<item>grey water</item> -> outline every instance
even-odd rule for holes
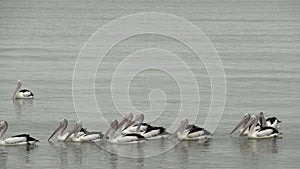
[[[300,20],[299,16],[300,0],[268,0],[240,1],[231,0],[225,1],[170,1],[98,1],[94,0],[82,1],[59,0],[47,1],[0,1],[0,119],[8,121],[9,126],[6,136],[27,132],[41,141],[35,146],[28,147],[16,146],[0,146],[0,168],[170,168],[298,168],[300,155],[299,135],[300,67]],[[72,80],[75,63],[81,49],[92,34],[109,22],[124,16],[142,12],[158,12],[171,14],[188,20],[200,29],[210,40],[216,49],[223,64],[226,77],[226,102],[223,116],[211,140],[205,143],[191,142],[182,142],[176,145],[170,140],[149,141],[143,144],[115,145],[106,144],[102,146],[92,143],[60,143],[54,138],[50,144],[47,139],[63,117],[69,119],[70,125],[79,119],[74,108],[72,93]],[[191,51],[181,43],[170,38],[158,35],[145,34],[132,37],[116,44],[107,55],[99,67],[95,79],[95,97],[104,118],[108,121],[121,117],[112,99],[110,87],[114,71],[125,56],[145,48],[162,48],[173,52],[191,67],[199,86],[199,91],[201,98],[199,112],[196,124],[202,126],[210,106],[211,95],[210,80],[204,66]],[[129,90],[131,102],[139,112],[145,112],[146,121],[156,125],[168,127],[174,122],[181,105],[180,88],[172,77],[164,72],[155,69],[142,72],[133,79]],[[230,137],[229,133],[245,113],[258,113],[263,110],[267,116],[277,116],[282,122],[280,130],[283,134],[283,139],[250,140],[235,135]],[[11,98],[18,79],[22,79],[24,87],[32,90],[36,96],[33,100],[18,100],[13,102]],[[159,89],[165,92],[167,99],[163,112],[151,108],[151,103],[161,102],[161,98],[149,99],[149,95],[153,89]],[[83,123],[91,130],[105,131],[108,126],[102,122]],[[195,37],[187,31],[185,35],[192,41]],[[177,67],[170,68],[181,73]],[[93,115],[86,119],[95,119]]]

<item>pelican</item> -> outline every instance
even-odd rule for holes
[[[238,128],[239,130],[240,137],[241,136],[247,136],[249,132],[250,127],[246,128],[246,126],[250,120],[251,116],[249,113],[246,113],[241,120],[236,126],[230,133],[230,134],[234,133]],[[256,129],[256,131],[260,129],[262,125],[258,124],[257,124],[254,129],[255,131]],[[240,133],[244,132],[243,133],[243,134]]]
[[[238,132],[241,133],[245,128],[245,127],[248,123],[251,117],[252,116],[248,113],[246,113],[241,120],[236,126],[230,133],[230,134],[234,133],[237,129],[241,130]],[[247,135],[248,131],[247,129],[244,134],[245,135]]]
[[[180,140],[190,141],[188,140],[206,140],[209,138],[211,138],[212,134],[208,131],[205,129],[201,127],[199,127],[195,125],[189,125],[188,119],[183,119],[185,120],[182,120],[179,126],[174,132],[171,137],[172,138],[176,137]]]
[[[129,122],[130,124],[133,118],[133,114],[131,113],[127,113],[122,120],[123,121],[120,121],[118,128],[118,129],[122,131],[123,131],[124,129],[126,134],[126,129],[129,130],[127,129]],[[123,125],[126,124],[126,125],[124,128]]]
[[[122,134],[126,134],[139,133],[139,134],[143,132],[148,128],[149,124],[145,123],[143,123],[144,119],[144,115],[143,114],[140,114],[136,115],[135,119],[129,121],[127,124],[121,131]],[[137,122],[139,123],[136,123]]]
[[[141,135],[148,139],[153,139],[168,138],[170,135],[171,134],[167,132],[166,129],[167,128],[161,127],[152,126],[148,124],[148,125],[147,129],[143,132],[142,131]]]
[[[1,122],[0,120],[0,145],[6,146],[9,145],[32,145],[40,141],[32,137],[31,138],[29,134],[21,134],[13,136],[9,138],[3,138],[3,137],[6,132],[8,128],[8,123],[6,121],[2,120]]]
[[[147,129],[150,125],[147,123],[140,123],[140,128],[138,129],[139,124],[134,124],[134,121],[133,124],[131,120],[131,123],[130,123],[124,127],[121,131],[122,134],[126,134],[137,133],[141,133],[147,130]]]
[[[32,99],[34,95],[33,94],[30,90],[26,89],[21,89],[22,84],[20,79],[19,81],[18,79],[17,84],[17,85],[13,95],[13,99]]]
[[[260,125],[261,123],[262,127],[267,126],[273,127],[273,128],[277,129],[279,128],[279,124],[282,122],[276,117],[274,116],[272,117],[267,118],[266,120],[263,112],[260,112],[259,117]]]
[[[123,134],[116,136],[116,132],[118,129],[119,125],[117,120],[113,120],[115,121],[112,121],[108,129],[103,138],[106,139],[107,139],[107,137],[110,133],[110,136],[108,140],[109,143],[116,144],[121,144],[138,143],[143,142],[147,139],[145,137],[139,134],[135,133],[128,134],[122,135]]]
[[[59,123],[58,127],[57,127],[48,139],[49,142],[50,140],[57,132],[61,130],[61,131],[58,135],[57,139],[59,140],[57,141],[64,141],[68,135],[69,133],[67,132],[66,134],[65,131],[68,125],[68,120],[66,119],[62,119]],[[77,136],[81,136],[85,134],[86,131],[83,128],[78,134]],[[69,135],[69,140],[67,141],[71,141],[71,137]],[[74,137],[74,135],[71,136]]]
[[[130,122],[125,128],[126,129],[122,131],[122,134],[138,133],[148,139],[154,139],[165,138],[169,137],[169,133],[167,131],[166,133],[166,128],[153,126],[149,124],[145,123],[143,123],[144,117],[144,115],[143,114],[140,114],[136,115],[135,119]],[[137,122],[138,120],[138,123],[134,125],[133,124]]]
[[[260,130],[255,130],[255,126],[257,126],[259,119],[260,118],[256,115],[252,115],[248,123],[245,127],[243,131],[242,130],[241,135],[246,131],[249,126],[250,128],[247,137],[249,138],[258,139],[267,138],[271,138],[276,137],[282,134],[281,132],[280,134],[278,130],[274,128],[269,126],[265,126],[259,129]]]
[[[87,142],[98,141],[103,138],[103,136],[102,132],[98,132],[94,131],[95,132],[89,132],[85,130],[85,132],[82,136],[80,133],[82,130],[82,123],[81,121],[77,121],[73,126],[72,130],[70,131],[66,137],[65,136],[64,143],[65,141],[80,142]]]
[[[170,134],[166,131],[166,128],[162,127],[153,126],[147,123],[143,123],[144,117],[144,115],[142,114],[140,114],[136,116],[135,120],[132,122],[139,121],[139,124],[134,125],[133,127],[137,126],[136,127],[136,132],[140,132],[141,135],[148,139],[154,139],[165,138],[169,137]],[[137,127],[141,126],[140,127],[140,128]]]

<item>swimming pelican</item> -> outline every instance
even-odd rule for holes
[[[3,138],[3,137],[6,132],[8,128],[8,123],[6,121],[2,120],[1,122],[0,120],[0,145],[5,145],[3,146],[12,145],[32,145],[40,141],[32,137],[31,138],[29,134],[21,134],[13,136],[9,138]]]
[[[276,117],[274,116],[272,117],[267,118],[266,120],[263,112],[260,112],[259,117],[260,124],[263,126],[269,126],[274,128],[277,129],[279,128],[279,124],[282,122]]]
[[[107,137],[110,133],[110,136],[108,140],[109,143],[117,144],[121,144],[138,143],[143,142],[147,139],[141,135],[136,133],[127,134],[123,135],[117,135],[116,137],[116,130],[117,132],[119,125],[118,127],[118,122],[117,120],[113,120],[108,129],[103,138],[106,139],[107,139]]]
[[[129,122],[130,124],[133,118],[133,114],[131,113],[127,113],[122,120],[123,121],[120,121],[118,129],[122,131],[125,130],[126,130],[126,127],[127,129]],[[124,128],[123,125],[125,124],[126,124]]]
[[[69,133],[67,132],[66,134],[65,131],[68,125],[68,120],[66,119],[62,119],[59,123],[58,127],[57,127],[48,139],[49,142],[50,140],[57,132],[61,130],[61,131],[58,135],[58,141],[64,141],[68,135]],[[77,136],[81,136],[85,134],[86,131],[82,129],[78,134]],[[69,140],[67,141],[71,141],[71,137],[69,135]],[[74,136],[73,134],[72,138]]]
[[[72,130],[70,131],[64,140],[64,142],[69,140],[73,142],[84,142],[101,141],[99,140],[103,138],[103,136],[102,132],[95,132],[97,131],[92,132],[84,131],[86,132],[82,135],[81,136],[80,131],[82,131],[82,123],[81,121],[77,121],[73,126]]]
[[[172,138],[176,137],[180,140],[190,141],[188,140],[206,140],[209,138],[211,138],[212,134],[208,131],[205,129],[201,127],[199,127],[195,125],[189,125],[188,119],[183,119],[185,120],[182,120],[179,126],[174,132],[171,137]]]
[[[17,84],[17,85],[13,95],[13,99],[32,99],[34,96],[32,92],[30,90],[26,89],[21,89],[22,84],[20,79],[19,81],[18,79]]]
[[[154,139],[165,138],[169,137],[170,133],[166,132],[166,128],[153,126],[147,123],[143,123],[144,118],[144,114],[139,114],[137,115],[136,115],[135,119],[128,123],[124,130],[122,130],[122,134],[127,134],[136,133],[141,135],[148,139]],[[136,123],[138,124],[135,124]]]
[[[245,127],[245,128],[241,133],[241,135],[246,131],[248,127],[250,127],[249,132],[247,136],[249,138],[258,139],[267,138],[271,138],[276,137],[282,134],[278,132],[278,130],[274,128],[269,126],[265,126],[258,130],[255,130],[255,125],[256,127],[259,121],[259,117],[256,115],[252,115],[248,123]]]
[[[241,120],[236,126],[230,133],[230,134],[234,133],[237,129],[241,130],[238,132],[241,133],[245,128],[245,127],[248,123],[251,117],[252,116],[248,113],[246,113]],[[244,133],[244,135],[247,135],[248,134],[248,130],[247,129]]]
[[[137,128],[139,125],[139,124],[129,123],[131,125],[126,125],[121,131],[122,134],[126,134],[137,133],[141,133],[147,130],[147,129],[150,125],[147,123],[141,123],[140,122],[140,127],[138,130]]]
[[[148,125],[147,129],[143,132],[142,131],[141,135],[148,139],[153,139],[168,138],[170,135],[171,134],[167,132],[166,129],[167,128],[161,127],[152,126],[148,124]]]
[[[144,119],[144,115],[143,114],[140,114],[136,115],[135,119],[129,121],[127,124],[121,131],[122,134],[126,134],[139,133],[139,134],[143,132],[147,129],[149,125],[147,123],[143,123]]]
[[[247,136],[249,132],[250,127],[246,128],[245,128],[249,121],[250,121],[251,115],[248,113],[246,113],[243,117],[242,119],[231,132],[230,134],[234,133],[238,128],[239,130],[240,137],[241,136]],[[264,126],[259,123],[258,122],[254,129],[256,131],[260,129],[262,128],[260,127]],[[261,117],[259,117],[259,121],[264,121],[260,119],[262,118]],[[240,133],[244,132],[243,133],[243,134]]]

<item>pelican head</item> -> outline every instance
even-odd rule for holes
[[[267,126],[267,123],[263,112],[260,112],[258,116],[261,127],[263,127]]]
[[[21,88],[22,84],[21,80],[18,80],[17,83],[16,88],[13,95],[12,99],[15,99],[17,93]]]
[[[64,141],[64,142],[73,134],[76,136],[78,132],[82,129],[82,122],[81,121],[77,121],[73,126],[73,128],[72,129],[66,137]]]
[[[136,115],[135,119],[134,119],[129,123],[127,125],[123,130],[124,130],[131,126],[135,123],[138,122],[138,126],[136,131],[137,133],[140,129],[141,125],[144,120],[144,114],[141,113],[141,114]]]
[[[0,123],[0,131],[6,128],[7,128],[8,124],[5,120],[1,120]]]
[[[242,126],[244,126],[249,122],[251,115],[248,113],[246,113],[243,117],[242,119],[230,133],[231,134],[236,131],[236,130]]]
[[[186,128],[187,128],[189,123],[188,119],[185,119],[181,121],[178,127],[173,133],[170,137],[171,138],[172,138],[176,137],[178,133],[183,133]]]
[[[22,84],[21,80],[18,80],[17,83],[17,85],[21,86]]]
[[[132,121],[133,117],[133,114],[131,113],[127,113],[123,119],[119,124],[119,128],[123,128],[122,127],[126,122],[127,124]]]
[[[0,141],[2,139],[4,134],[7,130],[8,126],[8,124],[5,120],[1,120],[0,123]]]
[[[49,142],[50,140],[58,131],[62,129],[62,132],[65,130],[68,125],[68,120],[66,119],[62,119],[59,123],[58,127],[57,127],[48,139]]]
[[[244,133],[248,128],[249,127],[251,128],[248,130],[252,131],[258,122],[259,117],[256,115],[252,115],[250,119],[246,125],[243,130],[240,134],[241,135],[245,134]]]
[[[103,137],[103,139],[107,138],[107,137],[111,131],[115,131],[114,132],[118,129],[119,124],[118,126],[118,121],[117,120],[113,120],[110,125],[108,129],[105,133]]]
[[[139,132],[140,130],[140,128],[144,120],[144,114],[140,114],[138,115],[137,115],[135,120],[133,121],[139,121],[138,126],[136,130],[136,132]]]

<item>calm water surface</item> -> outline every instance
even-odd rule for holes
[[[280,1],[191,1],[187,2],[177,1],[124,1],[120,2],[102,1],[53,1],[1,1],[0,20],[0,118],[9,122],[8,136],[22,132],[29,132],[42,141],[35,147],[0,147],[0,168],[135,168],[278,168],[299,168],[300,148],[298,141],[300,102],[300,56],[300,21],[299,16],[300,2],[296,0]],[[93,33],[109,21],[130,14],[150,11],[169,13],[189,20],[203,31],[213,43],[219,54],[225,69],[227,84],[227,94],[226,105],[222,120],[214,134],[214,138],[207,143],[183,142],[166,152],[165,148],[173,145],[171,140],[159,140],[135,145],[105,145],[105,150],[96,144],[82,143],[61,143],[54,140],[51,144],[46,140],[62,118],[68,118],[71,124],[77,120],[72,98],[72,75],[77,56],[85,42]],[[172,51],[191,67],[200,86],[201,104],[197,124],[203,124],[210,104],[210,88],[209,79],[204,67],[194,54],[181,44],[169,38],[156,35],[143,35],[132,37],[117,45],[110,51],[100,67],[96,79],[96,98],[105,118],[109,120],[120,117],[115,108],[110,93],[110,84],[113,71],[123,57],[143,48],[158,47]],[[169,127],[173,121],[180,106],[180,93],[175,81],[164,73],[156,70],[151,70],[138,75],[130,89],[133,104],[138,110],[146,112],[146,119],[154,124]],[[283,121],[281,128],[283,139],[253,140],[232,137],[228,134],[244,113],[264,111],[268,115],[276,115]],[[168,98],[164,113],[156,120],[157,112],[147,112],[150,106],[148,96],[151,90],[157,88],[164,90]],[[17,79],[22,79],[25,87],[32,89],[36,96],[34,100],[19,100],[15,103],[10,99]],[[89,124],[89,129],[106,131],[106,124]],[[130,158],[122,157],[127,152],[140,158]],[[147,157],[154,152],[164,152],[157,156]],[[193,35],[186,34],[193,40]]]

